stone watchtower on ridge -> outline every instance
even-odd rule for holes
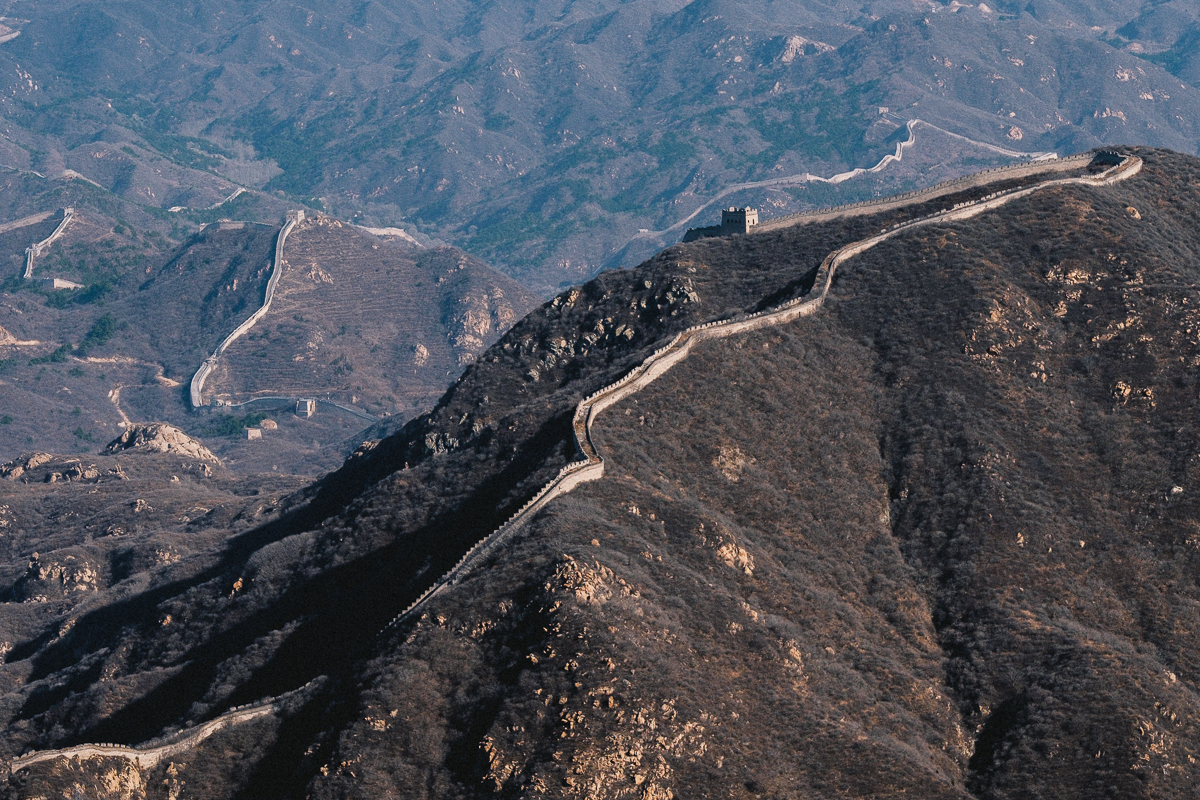
[[[731,207],[727,209],[722,209],[720,225],[715,225],[687,230],[682,241],[687,242],[694,241],[702,238],[749,234],[752,228],[759,224],[759,215],[757,209],[747,207],[743,208]]]
[[[758,209],[746,207],[742,208],[731,207],[722,210],[721,219],[721,235],[744,234],[749,233],[751,228],[759,223]]]

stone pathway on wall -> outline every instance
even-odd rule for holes
[[[293,229],[305,219],[305,210],[288,212],[286,223],[278,235],[274,258],[274,267],[266,289],[263,305],[224,339],[204,362],[193,377],[190,386],[190,399],[193,407],[198,408],[203,405],[203,388],[208,376],[215,367],[219,358],[231,344],[247,332],[269,311],[284,264],[283,255],[286,239]]]

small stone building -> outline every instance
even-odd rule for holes
[[[45,288],[53,290],[74,290],[83,288],[83,284],[60,278],[47,278],[42,280],[42,284]]]
[[[751,229],[759,224],[759,214],[757,209],[747,207],[743,208],[732,207],[722,210],[720,224],[698,228],[689,228],[683,237],[682,242],[689,242],[704,238],[711,238],[749,233]]]
[[[742,208],[731,207],[722,210],[721,223],[721,235],[744,234],[749,233],[751,228],[759,223],[758,209],[746,207]]]
[[[258,428],[248,428],[246,431],[246,436],[247,440],[262,440],[262,429]]]
[[[316,408],[316,401],[313,399],[301,399],[297,401],[295,413],[297,417],[310,418],[315,414]]]

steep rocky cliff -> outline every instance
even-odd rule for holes
[[[892,212],[679,246],[632,270],[607,274],[536,309],[479,358],[430,413],[357,453],[327,478],[271,505],[263,522],[127,581],[86,580],[88,601],[53,608],[11,601],[1,611],[9,649],[0,704],[9,754],[99,741],[144,747],[17,764],[9,794],[172,797],[945,797],[1189,797],[1196,782],[1200,718],[1197,451],[1194,425],[1200,322],[1193,288],[1200,282],[1200,161],[1144,150],[1141,174],[1111,187],[1050,187],[969,220],[925,225],[893,236],[841,266],[823,308],[799,321],[696,346],[685,361],[595,419],[593,439],[606,458],[605,476],[553,501],[485,562],[391,627],[386,624],[575,455],[572,416],[579,399],[618,378],[688,325],[768,308],[808,292],[827,253],[902,222],[991,192],[989,187]],[[284,698],[266,712],[179,749],[174,745],[233,707]],[[58,581],[66,597],[83,594],[16,548],[13,587]],[[0,497],[19,526],[32,485],[9,482]]]

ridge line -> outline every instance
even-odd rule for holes
[[[1046,180],[1033,186],[995,193],[927,216],[894,225],[870,237],[846,244],[828,254],[818,269],[825,275],[819,295],[811,299],[796,298],[769,309],[732,319],[696,324],[675,335],[667,345],[659,348],[623,377],[579,401],[572,421],[577,453],[584,459],[567,464],[507,521],[473,546],[451,569],[381,630],[377,637],[398,625],[445,588],[459,583],[472,568],[519,530],[546,504],[581,484],[601,479],[604,473],[604,459],[593,440],[592,425],[600,412],[642,389],[687,357],[695,344],[786,323],[816,313],[827,299],[837,267],[859,254],[903,232],[936,223],[965,220],[1050,187],[1063,185],[1110,186],[1139,174],[1144,162],[1136,156],[1126,156],[1120,163],[1097,175]],[[162,757],[184,751],[225,727],[275,712],[284,697],[297,694],[315,682],[318,678],[290,692],[233,709],[200,726],[185,738],[149,749],[110,744],[83,744],[57,750],[33,751],[10,761],[10,773],[56,757],[85,756],[124,757],[142,768],[155,765]]]
[[[223,339],[213,352],[202,364],[192,378],[189,389],[191,403],[194,409],[203,406],[203,387],[208,376],[215,367],[219,358],[234,341],[249,331],[269,310],[283,267],[283,250],[286,239],[298,223],[305,221],[305,210],[287,212],[286,222],[277,237],[274,258],[274,268],[266,288],[263,305],[233,331]]]

